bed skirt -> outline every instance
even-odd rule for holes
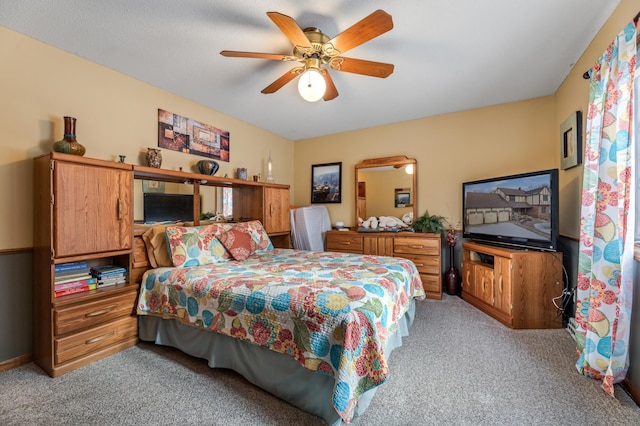
[[[261,347],[257,345],[203,329],[191,327],[172,319],[164,319],[154,316],[140,315],[138,319],[139,323],[139,336],[141,340],[155,342],[156,344],[174,347],[189,355],[207,360],[210,367],[232,369],[257,386],[299,408],[304,411],[323,418],[329,425],[335,426],[343,424],[340,417],[333,407],[332,398],[335,381],[333,377],[307,370],[291,357]],[[392,350],[402,345],[402,338],[408,335],[415,316],[415,300],[413,300],[404,316],[400,319],[396,333],[389,337],[385,353],[388,358]],[[364,413],[375,393],[376,387],[363,394],[358,401],[356,416]]]

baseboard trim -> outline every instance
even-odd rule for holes
[[[626,378],[625,378],[621,384],[621,385],[634,401],[636,404],[640,406],[640,393],[630,381]]]
[[[23,365],[33,362],[33,354],[26,354],[28,355],[23,355],[12,359],[0,362],[0,372],[4,372]]]

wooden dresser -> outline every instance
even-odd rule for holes
[[[406,232],[372,232],[340,231],[334,230],[327,232],[326,250],[359,254],[401,257],[413,261],[419,271],[427,297],[433,299],[442,299],[442,273],[441,236],[437,234]]]

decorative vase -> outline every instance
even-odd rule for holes
[[[197,162],[197,167],[199,171],[201,174],[210,175],[215,175],[219,168],[219,164],[216,161],[212,160],[201,160]]]
[[[445,292],[449,295],[459,295],[459,281],[460,277],[457,271],[454,266],[454,245],[450,245],[450,269],[446,272],[444,277],[445,281]]]
[[[149,167],[160,168],[162,161],[162,156],[160,150],[161,149],[153,148],[148,148],[146,155],[147,163]]]
[[[83,156],[86,150],[84,146],[79,143],[76,139],[75,128],[77,118],[65,116],[64,119],[64,134],[63,139],[54,143],[53,148],[54,151],[68,154]]]
[[[245,168],[237,168],[236,173],[236,178],[242,180],[247,180],[248,175],[247,173],[247,169]]]

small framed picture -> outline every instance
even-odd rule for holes
[[[581,164],[582,160],[582,124],[581,111],[577,111],[573,114],[562,123],[560,127],[560,142],[561,168],[564,170]]]
[[[164,193],[165,191],[165,182],[152,180],[144,180],[143,179],[142,184],[143,193]]]
[[[410,207],[412,206],[410,198],[410,193],[409,189],[405,188],[401,188],[403,189],[396,189],[395,194],[395,207],[397,208]]]
[[[341,203],[341,168],[342,162],[330,163],[312,165],[312,174],[311,203]]]

